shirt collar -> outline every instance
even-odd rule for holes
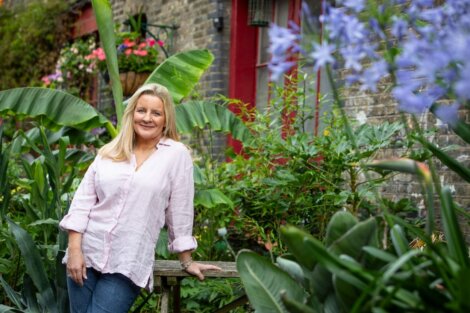
[[[173,141],[173,140],[169,139],[171,138],[164,137],[162,138],[161,138],[157,145],[157,147],[160,146],[171,146]]]

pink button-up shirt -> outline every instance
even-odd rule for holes
[[[136,171],[136,160],[134,154],[128,162],[117,162],[97,156],[87,171],[75,194],[68,213],[61,221],[59,225],[62,230],[72,230],[82,233],[82,249],[87,267],[92,267],[103,273],[120,273],[128,277],[138,286],[153,289],[153,269],[156,244],[161,228],[167,223],[169,236],[169,250],[176,253],[197,248],[197,243],[192,235],[194,186],[193,179],[193,165],[189,150],[180,142],[164,138],[157,145],[157,149]],[[66,263],[68,255],[62,261]]]

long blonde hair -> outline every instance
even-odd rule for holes
[[[171,96],[167,88],[156,83],[142,85],[132,96],[129,100],[127,106],[124,111],[122,119],[122,126],[117,136],[111,141],[103,146],[97,153],[104,158],[109,158],[115,161],[125,161],[130,160],[135,141],[135,136],[133,122],[134,110],[141,95],[152,95],[158,97],[163,102],[165,118],[165,127],[163,131],[163,136],[178,141],[179,137],[176,127],[176,117],[175,110]]]

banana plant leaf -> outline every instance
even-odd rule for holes
[[[214,102],[202,101],[189,101],[176,106],[176,119],[178,131],[184,134],[189,134],[193,132],[194,128],[203,129],[209,126],[211,130],[231,134],[233,138],[248,144],[252,136],[249,130],[240,118],[227,108]]]
[[[260,256],[253,252],[245,250],[241,250],[236,257],[237,268],[251,304],[256,312],[262,313],[287,312],[286,307],[282,304],[281,295],[283,292],[287,298],[299,302],[303,302],[305,298],[305,292],[296,281],[285,272],[277,267],[265,258]]]
[[[111,5],[109,0],[92,0],[93,9],[97,23],[101,44],[106,56],[106,62],[111,84],[112,92],[116,110],[117,122],[117,128],[119,129],[121,124],[121,120],[123,113],[123,93],[119,75],[116,42],[114,32],[114,24]]]
[[[158,83],[167,87],[173,98],[175,104],[180,103],[182,99],[188,95],[199,81],[204,72],[207,70],[214,60],[214,55],[208,50],[203,49],[199,50],[192,50],[178,53],[169,57],[159,65],[147,79],[145,83]]]
[[[26,269],[38,291],[38,300],[43,305],[47,312],[54,313],[59,313],[52,288],[49,283],[39,252],[36,247],[32,238],[27,232],[10,219],[6,218],[12,232],[14,236],[25,261]]]
[[[20,117],[26,117],[35,119],[41,121],[50,128],[57,129],[64,126],[68,126],[82,130],[89,130],[100,126],[113,127],[111,123],[108,119],[98,112],[90,105],[84,101],[63,91],[36,87],[28,87],[26,88],[17,88],[0,91],[0,114],[4,115],[12,113]]]

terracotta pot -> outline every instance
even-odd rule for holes
[[[150,74],[149,72],[123,72],[125,73],[120,73],[120,78],[123,90],[123,95],[126,96],[132,96],[137,89],[143,84]]]

